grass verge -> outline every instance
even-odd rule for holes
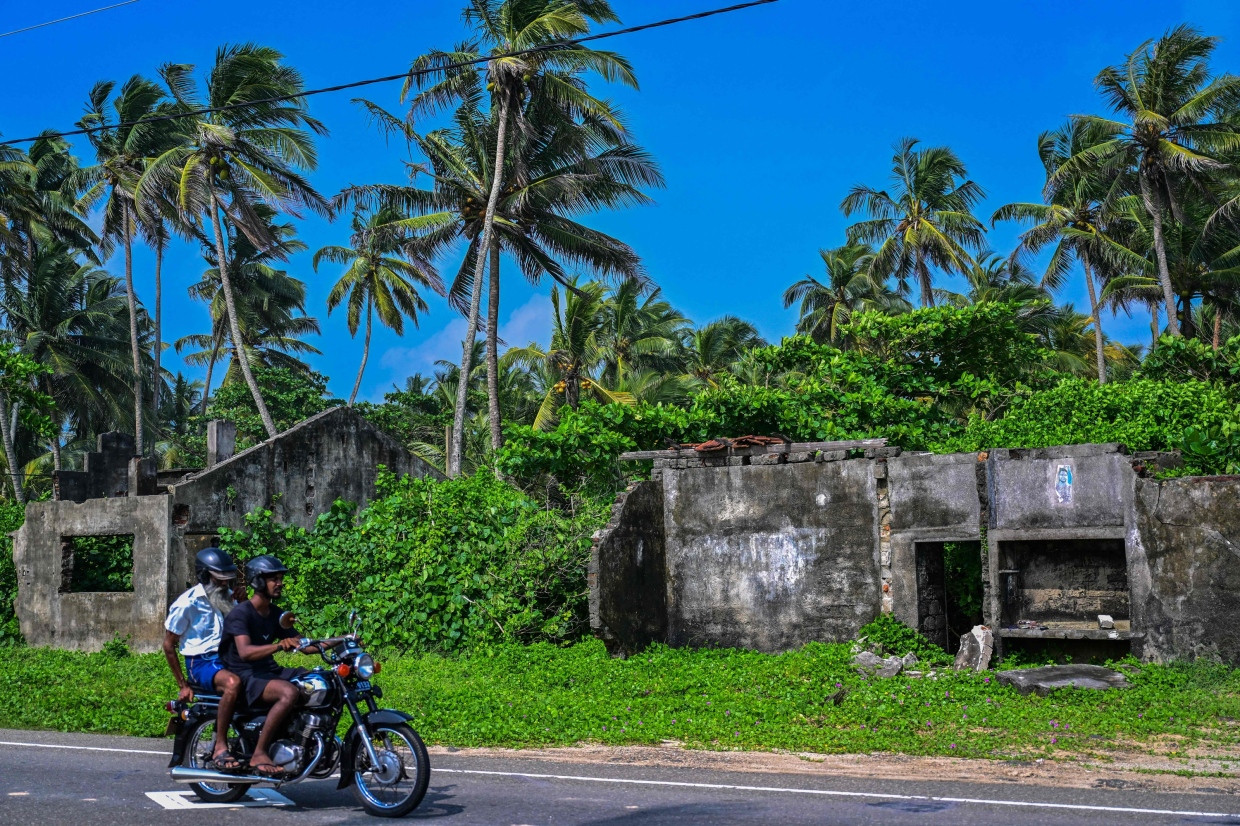
[[[993,673],[940,672],[936,678],[865,679],[851,668],[849,645],[812,644],[780,656],[730,650],[677,650],[657,646],[629,660],[611,660],[598,640],[565,647],[503,645],[452,658],[430,655],[388,659],[376,681],[384,688],[383,705],[408,711],[427,743],[457,746],[540,747],[586,743],[652,745],[671,739],[692,748],[854,753],[876,752],[998,758],[1067,755],[1105,756],[1108,751],[1140,749],[1173,757],[1212,751],[1224,760],[1240,746],[1240,671],[1211,663],[1130,666],[1132,689],[1107,691],[1063,690],[1047,698],[1023,697],[997,683]],[[55,650],[14,648],[7,660],[5,680],[0,681],[0,727],[158,736],[167,719],[160,705],[175,692],[162,655],[85,654]]]

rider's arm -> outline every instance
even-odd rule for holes
[[[178,699],[183,702],[190,700],[193,693],[183,673],[177,650],[180,640],[180,635],[170,631],[166,631],[162,648],[179,690]]]
[[[252,645],[249,635],[241,634],[236,634],[233,639],[238,656],[244,661],[256,661],[272,655],[282,650],[291,650],[297,647],[298,640],[294,638],[283,638],[272,644],[266,645]]]

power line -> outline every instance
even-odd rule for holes
[[[87,134],[108,129],[177,119],[250,107],[259,104],[297,100],[306,97],[399,80],[486,63],[495,60],[554,50],[568,46],[647,30],[714,16],[772,3],[779,0],[754,0],[731,6],[573,39],[555,41],[541,46],[423,69],[413,70],[397,74],[367,79],[285,95],[215,107],[210,107],[109,125],[105,124],[81,129],[46,133],[39,135],[0,142],[0,146],[28,143],[38,140],[60,138]]]
[[[30,26],[0,34],[0,38],[6,37],[22,33],[68,21],[139,2],[139,0],[124,0],[124,1],[107,6]]]

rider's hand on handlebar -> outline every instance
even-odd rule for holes
[[[177,701],[184,703],[188,702],[193,699],[194,691],[188,684],[179,689]]]
[[[277,643],[281,650],[286,651],[291,651],[300,647],[301,641],[297,638],[289,637],[291,638],[283,638]]]

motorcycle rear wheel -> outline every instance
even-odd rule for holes
[[[419,736],[407,723],[381,724],[373,726],[371,742],[381,763],[377,771],[370,764],[369,754],[359,739],[353,741],[356,750],[353,756],[355,768],[353,790],[356,798],[368,814],[381,817],[403,817],[419,805],[426,793],[430,777],[429,756]]]
[[[189,744],[184,761],[185,765],[191,768],[209,768],[215,735],[215,720],[202,720],[193,730],[189,739]],[[195,782],[188,784],[197,796],[205,802],[218,803],[232,803],[244,797],[249,789],[248,784],[224,784]]]

